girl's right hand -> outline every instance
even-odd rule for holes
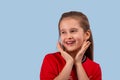
[[[57,47],[61,54],[64,59],[65,59],[66,63],[69,62],[74,62],[73,58],[66,52],[63,50],[61,45],[59,41],[57,44]]]

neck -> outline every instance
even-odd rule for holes
[[[79,50],[74,50],[76,51],[67,51],[71,56],[73,59],[74,59],[77,54]]]
[[[76,55],[77,55],[78,51],[74,52],[76,51],[71,51],[73,52],[68,52],[71,56],[74,60]],[[82,63],[86,60],[86,56],[84,55],[82,59]]]

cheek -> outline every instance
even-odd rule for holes
[[[75,36],[77,40],[79,40],[83,42],[85,40],[85,36],[84,33],[78,33],[80,34]]]
[[[62,36],[60,36],[60,42],[63,43],[64,41],[64,37]]]
[[[80,37],[76,37],[77,44],[81,45],[82,44],[84,40],[83,36],[78,36]]]

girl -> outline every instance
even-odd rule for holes
[[[63,13],[59,21],[58,27],[59,31],[59,37],[60,41],[57,43],[57,47],[59,51],[60,52],[56,52],[52,53],[46,55],[43,61],[43,62],[40,73],[40,80],[102,80],[101,69],[99,64],[93,61],[93,41],[92,34],[90,28],[89,22],[87,18],[83,13],[75,11],[71,11],[69,12]]]

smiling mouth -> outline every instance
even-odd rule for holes
[[[71,46],[75,44],[75,41],[68,41],[65,43],[69,46]]]

